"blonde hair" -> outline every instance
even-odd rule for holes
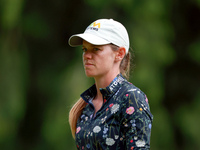
[[[83,109],[87,104],[81,97],[73,106],[70,111],[69,114],[69,122],[73,138],[75,138],[76,126],[77,121],[82,112]]]
[[[130,70],[131,58],[131,53],[129,50],[128,53],[125,55],[120,64],[120,73],[127,79],[129,79]],[[113,44],[110,44],[112,49],[115,51],[117,51],[119,47]],[[131,48],[130,49],[131,51]]]
[[[78,119],[81,114],[83,109],[84,109],[87,104],[81,97],[73,106],[70,111],[69,114],[69,122],[73,138],[75,139],[76,126],[77,122]],[[120,71],[123,76],[128,79],[129,78],[130,66],[131,54],[129,50],[128,54],[126,54],[121,62],[120,67]],[[113,50],[117,50],[119,47],[115,45],[111,44],[111,46]]]
[[[127,79],[129,79],[130,71],[130,66],[131,62],[130,64],[131,54],[129,50],[128,54],[126,54],[122,60],[121,64],[120,65],[120,71],[123,76]]]

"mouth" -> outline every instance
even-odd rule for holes
[[[90,63],[85,63],[84,66],[87,67],[94,66],[94,64]]]
[[[92,67],[93,65],[94,67],[94,64],[89,62],[85,62],[84,65],[85,69],[88,68]]]

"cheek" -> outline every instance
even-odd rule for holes
[[[113,66],[114,62],[114,61],[113,57],[109,56],[105,56],[100,63],[102,67],[103,66],[105,68],[111,68]]]
[[[109,54],[108,54],[103,58],[105,58],[104,62],[106,63],[113,64],[115,61],[115,55],[114,57],[113,53]]]

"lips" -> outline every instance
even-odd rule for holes
[[[85,63],[84,66],[87,67],[93,66],[95,64],[89,63]]]
[[[85,65],[94,65],[91,63],[85,63]]]

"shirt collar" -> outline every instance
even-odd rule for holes
[[[103,98],[108,99],[108,97],[112,96],[116,91],[117,93],[117,90],[121,87],[122,83],[122,82],[126,80],[121,74],[118,74],[109,85],[110,86],[108,86],[104,88],[100,88],[100,92],[102,93],[103,97]],[[95,97],[97,93],[96,86],[95,84],[92,86],[80,95],[83,99],[84,100],[88,103],[89,103],[89,101]]]

